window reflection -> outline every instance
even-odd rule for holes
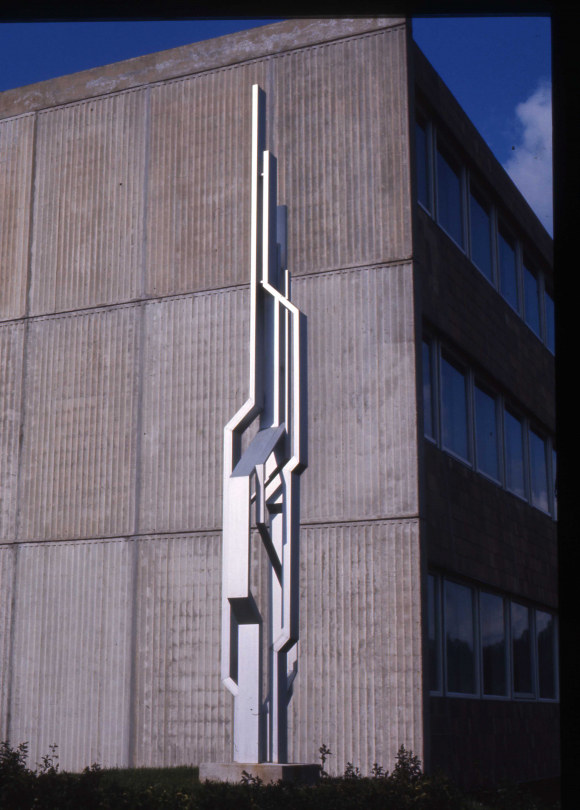
[[[498,236],[499,240],[498,248],[499,252],[500,286],[500,291],[502,295],[515,310],[518,311],[518,302],[517,283],[515,246],[512,239],[504,233],[500,231]]]
[[[506,479],[506,484],[507,488],[517,495],[523,498],[525,497],[524,462],[522,430],[523,426],[521,421],[507,410],[504,410],[504,419],[505,453]]]
[[[483,203],[479,201],[477,195],[472,192],[470,196],[471,251],[471,258],[478,268],[490,281],[492,280],[491,239],[491,221],[488,208]]]
[[[438,582],[433,575],[428,575],[428,628],[429,650],[429,665],[430,691],[440,691],[439,674],[439,626],[438,618],[439,614],[438,605]]]
[[[531,694],[533,690],[532,677],[531,645],[530,630],[530,609],[517,603],[512,602],[511,609],[512,652],[513,670],[513,688],[515,694]]]
[[[539,692],[539,697],[546,699],[555,699],[556,695],[555,660],[555,637],[554,618],[551,614],[537,610],[536,613],[536,625],[538,660]]]
[[[434,429],[434,410],[433,406],[434,402],[433,397],[431,353],[431,345],[427,342],[423,340],[422,362],[423,360],[423,392],[424,414],[424,423],[425,435],[433,439],[435,438]]]
[[[438,149],[437,154],[437,218],[439,223],[459,245],[463,247],[463,229],[462,206],[461,179],[460,169],[454,167],[454,162],[446,156]]]
[[[483,695],[507,696],[506,661],[506,642],[504,604],[504,599],[499,596],[481,591],[480,598],[481,642],[483,681]]]
[[[475,421],[477,464],[477,468],[497,480],[499,479],[498,460],[498,446],[497,423],[496,404],[495,399],[483,391],[480,387],[475,385]]]
[[[430,211],[430,187],[428,167],[429,166],[428,155],[428,149],[427,126],[417,121],[416,124],[416,157],[417,179],[417,192],[419,202]]]
[[[548,496],[547,469],[547,465],[545,441],[532,430],[530,430],[530,456],[531,478],[531,496],[533,505],[547,512],[549,511]]]
[[[536,335],[540,336],[540,318],[539,295],[539,286],[537,277],[523,264],[524,295],[525,315],[525,320],[528,325],[534,331]]]
[[[555,354],[555,329],[554,302],[551,296],[546,292],[545,297],[546,325],[546,343],[551,352]]]
[[[466,694],[474,694],[476,690],[475,674],[474,625],[472,589],[453,582],[445,581],[445,622],[446,642],[447,690],[451,692]]]
[[[467,400],[466,395],[466,377],[459,369],[442,355],[441,367],[442,383],[442,432],[443,446],[464,459],[468,460]]]

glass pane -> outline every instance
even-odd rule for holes
[[[506,463],[506,486],[513,492],[523,498],[525,497],[524,466],[522,428],[522,423],[514,416],[506,410],[504,414],[505,449]]]
[[[480,204],[472,192],[470,199],[471,246],[472,260],[488,279],[492,280],[491,247],[491,223],[488,210]]]
[[[499,476],[498,466],[497,425],[496,400],[476,386],[475,391],[475,414],[477,465],[478,469],[498,480]]]
[[[431,345],[423,340],[423,393],[424,415],[424,423],[425,435],[434,438],[433,401],[432,379],[431,358]]]
[[[416,122],[416,154],[417,186],[418,200],[430,211],[429,175],[428,172],[428,144],[426,127],[422,126],[419,122]]]
[[[550,295],[546,292],[545,297],[546,323],[546,342],[548,347],[552,353],[555,353],[555,325],[554,306],[554,302]]]
[[[555,672],[555,656],[554,637],[555,633],[554,622],[554,617],[550,614],[540,611],[536,611],[536,624],[538,659],[539,691],[540,698],[555,699],[556,695]]]
[[[512,602],[511,610],[512,620],[512,649],[514,693],[523,694],[532,694],[531,640],[530,635],[530,608]]]
[[[553,514],[554,518],[557,518],[557,456],[556,451],[554,448],[552,451],[552,475],[553,497],[554,509]]]
[[[504,599],[498,595],[480,592],[481,640],[483,675],[483,694],[488,695],[507,696],[506,666],[506,641],[504,607]]]
[[[467,403],[466,396],[466,379],[464,374],[443,357],[441,370],[442,376],[442,416],[443,446],[463,458],[468,459]]]
[[[545,441],[530,429],[530,455],[531,477],[531,488],[532,504],[537,507],[547,512],[549,511],[548,496],[548,486]]]
[[[437,583],[434,576],[428,574],[428,628],[429,650],[429,665],[430,691],[440,691],[439,676],[439,632],[438,628],[439,624],[438,595]]]
[[[469,694],[475,694],[475,672],[474,631],[472,589],[468,587],[451,582],[445,582],[445,619],[447,670],[447,690],[451,692]]]
[[[460,172],[454,169],[439,150],[437,156],[437,210],[438,222],[459,245],[463,246],[462,198]]]
[[[516,272],[516,264],[515,247],[510,238],[499,232],[499,254],[500,276],[500,291],[503,296],[517,312],[518,309],[517,279]]]
[[[540,337],[540,319],[539,296],[539,287],[537,278],[523,265],[525,307],[525,318],[526,322],[535,333]]]

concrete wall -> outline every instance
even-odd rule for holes
[[[289,254],[295,300],[309,318],[310,466],[303,478],[303,587],[301,659],[292,707],[292,757],[314,760],[323,741],[335,752],[329,767],[342,770],[348,759],[368,771],[375,760],[391,769],[400,743],[423,755],[416,399],[405,27],[401,19],[348,21],[293,21],[0,94],[0,186],[9,201],[0,214],[1,290],[0,350],[2,382],[0,601],[0,737],[30,741],[33,762],[56,741],[64,768],[77,770],[97,759],[104,765],[173,765],[231,758],[232,701],[219,680],[222,428],[246,398],[248,370],[249,168],[251,85],[258,81],[269,95],[268,144],[279,157],[279,201],[289,207]]]

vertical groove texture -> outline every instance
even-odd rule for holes
[[[34,130],[34,115],[27,115],[0,122],[0,320],[19,318],[24,316],[26,307],[26,289],[28,258]]]
[[[18,472],[19,444],[21,413],[23,358],[25,325],[21,323],[0,325],[0,540],[11,541],[15,539],[15,527]]]
[[[30,325],[28,344],[27,394],[21,479],[21,504],[20,539],[31,540],[116,536],[134,532],[135,456],[137,400],[137,377],[136,354],[139,332],[138,307],[130,306],[99,312],[34,321]]]
[[[401,744],[423,758],[420,575],[419,525],[417,521],[394,521],[382,523],[303,528],[301,535],[301,637],[299,643],[298,671],[289,713],[291,762],[313,762],[318,760],[318,749],[324,742],[334,753],[326,768],[334,774],[343,772],[349,760],[368,775],[375,761],[392,771],[396,753]]]
[[[334,42],[276,57],[272,61],[274,99],[272,148],[279,157],[279,201],[289,205],[289,245],[290,269],[297,274],[341,267],[358,266],[411,257],[411,209],[409,191],[406,49],[404,27],[345,41]]]
[[[144,178],[146,111],[145,90],[138,90],[84,102],[39,113],[38,123],[31,286],[31,314],[49,313],[129,300],[141,294],[143,235]]]
[[[30,763],[36,763],[54,742],[59,746],[61,769],[76,771],[95,761],[103,765],[127,766],[129,691],[131,577],[131,543],[123,540],[102,542],[78,542],[22,545],[19,550],[17,595],[15,607],[16,628],[13,666],[11,742],[15,744],[29,740]]]
[[[264,63],[247,65],[155,86],[151,90],[151,128],[147,265],[147,293],[158,296],[249,281],[250,219],[250,164],[252,83],[264,84]]]
[[[412,265],[408,264],[369,268],[297,279],[293,285],[293,299],[308,318],[309,466],[302,478],[302,521],[346,520],[417,515],[418,509],[417,430]]]
[[[1,545],[0,550],[0,741],[8,739],[8,710],[10,667],[12,605],[14,590],[14,571],[17,549],[16,545]]]
[[[223,429],[247,397],[249,329],[248,317],[249,295],[247,288],[196,295],[180,299],[151,303],[146,306],[146,335],[142,449],[141,454],[141,501],[139,527],[141,533],[160,531],[206,530],[221,528],[222,502]]]
[[[183,537],[175,536],[141,539],[139,543],[136,637],[136,673],[135,766],[166,767],[210,761],[231,761],[233,700],[220,681],[221,573],[221,536],[216,533]]]

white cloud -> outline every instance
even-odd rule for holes
[[[514,145],[514,149],[509,159],[504,163],[504,167],[550,234],[552,234],[553,202],[552,189],[552,124],[551,83],[542,79],[535,93],[525,101],[517,105],[515,112],[522,129],[521,143]]]

